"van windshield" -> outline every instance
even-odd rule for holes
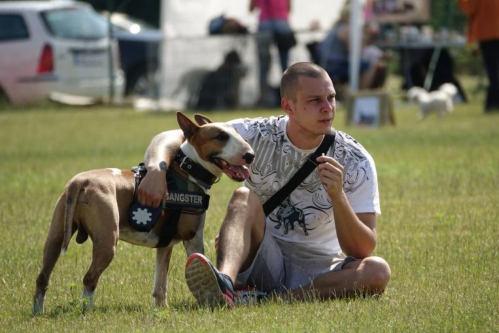
[[[88,8],[65,8],[61,9],[49,10],[42,13],[43,20],[48,30],[56,37],[68,39],[100,39],[107,36],[107,23],[99,14]]]

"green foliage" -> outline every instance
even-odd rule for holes
[[[180,246],[174,250],[169,281],[169,307],[165,309],[152,308],[151,293],[155,251],[120,242],[115,259],[102,276],[96,294],[96,310],[86,313],[81,312],[82,279],[91,259],[91,241],[79,246],[72,240],[67,254],[61,257],[53,273],[46,300],[46,314],[33,318],[30,314],[36,275],[40,267],[43,245],[55,201],[67,180],[76,173],[86,169],[106,167],[129,168],[142,159],[144,150],[154,133],[175,127],[175,115],[138,113],[129,110],[98,108],[87,109],[57,108],[47,104],[43,109],[5,110],[0,113],[0,224],[3,236],[0,245],[0,331],[53,332],[72,331],[125,332],[347,332],[395,331],[401,332],[497,332],[499,328],[498,251],[497,247],[499,212],[499,148],[498,115],[483,115],[477,98],[473,95],[471,105],[459,105],[455,113],[441,119],[434,116],[419,122],[415,107],[396,100],[397,126],[378,129],[344,128],[344,110],[340,108],[335,126],[352,134],[373,154],[377,165],[383,215],[379,218],[377,255],[385,257],[392,267],[392,280],[384,296],[376,298],[287,303],[279,299],[259,306],[211,310],[198,308],[188,291],[183,276],[185,254]],[[213,188],[211,207],[208,214],[205,244],[208,256],[214,258],[214,237],[222,220],[231,191],[237,185],[225,178]],[[209,115],[220,122],[235,117],[265,115],[271,112],[241,111],[233,113],[218,112]]]
[[[430,0],[431,16],[430,25],[437,29],[445,28],[458,31],[463,32],[466,26],[466,19],[465,15],[461,12],[458,6],[457,0],[448,0],[432,1]]]

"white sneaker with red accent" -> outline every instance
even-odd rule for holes
[[[233,284],[230,277],[218,271],[205,256],[199,253],[194,253],[188,257],[185,269],[185,276],[187,284],[191,292],[199,304],[203,305],[207,305],[211,307],[222,306],[235,307],[234,298],[235,294]]]

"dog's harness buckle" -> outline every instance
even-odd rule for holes
[[[187,160],[187,156],[182,156],[184,157],[180,159],[179,166],[182,169],[184,169],[184,163],[185,165],[185,168],[190,169],[191,169],[191,165],[190,165],[185,164],[186,161]]]

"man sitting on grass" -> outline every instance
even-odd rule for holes
[[[194,253],[187,259],[186,272],[187,284],[199,303],[212,305],[225,304],[231,306],[238,302],[238,294],[234,287],[251,287],[265,294],[274,293],[300,300],[312,295],[323,299],[359,295],[375,295],[384,292],[390,277],[390,267],[383,258],[371,256],[376,244],[376,218],[380,211],[376,169],[372,157],[355,139],[343,132],[335,131],[335,141],[323,155],[316,158],[317,168],[266,216],[262,205],[286,183],[329,134],[336,111],[335,90],[332,81],[324,69],[311,63],[297,63],[286,69],[281,81],[281,107],[286,115],[278,117],[233,120],[232,125],[252,147],[256,154],[250,169],[251,176],[244,186],[234,191],[219,234],[216,268],[203,254]],[[138,190],[138,198],[143,204],[158,206],[167,190],[161,166],[169,165],[176,150],[184,139],[180,131],[172,130],[160,134],[153,140],[146,153],[147,175]]]

